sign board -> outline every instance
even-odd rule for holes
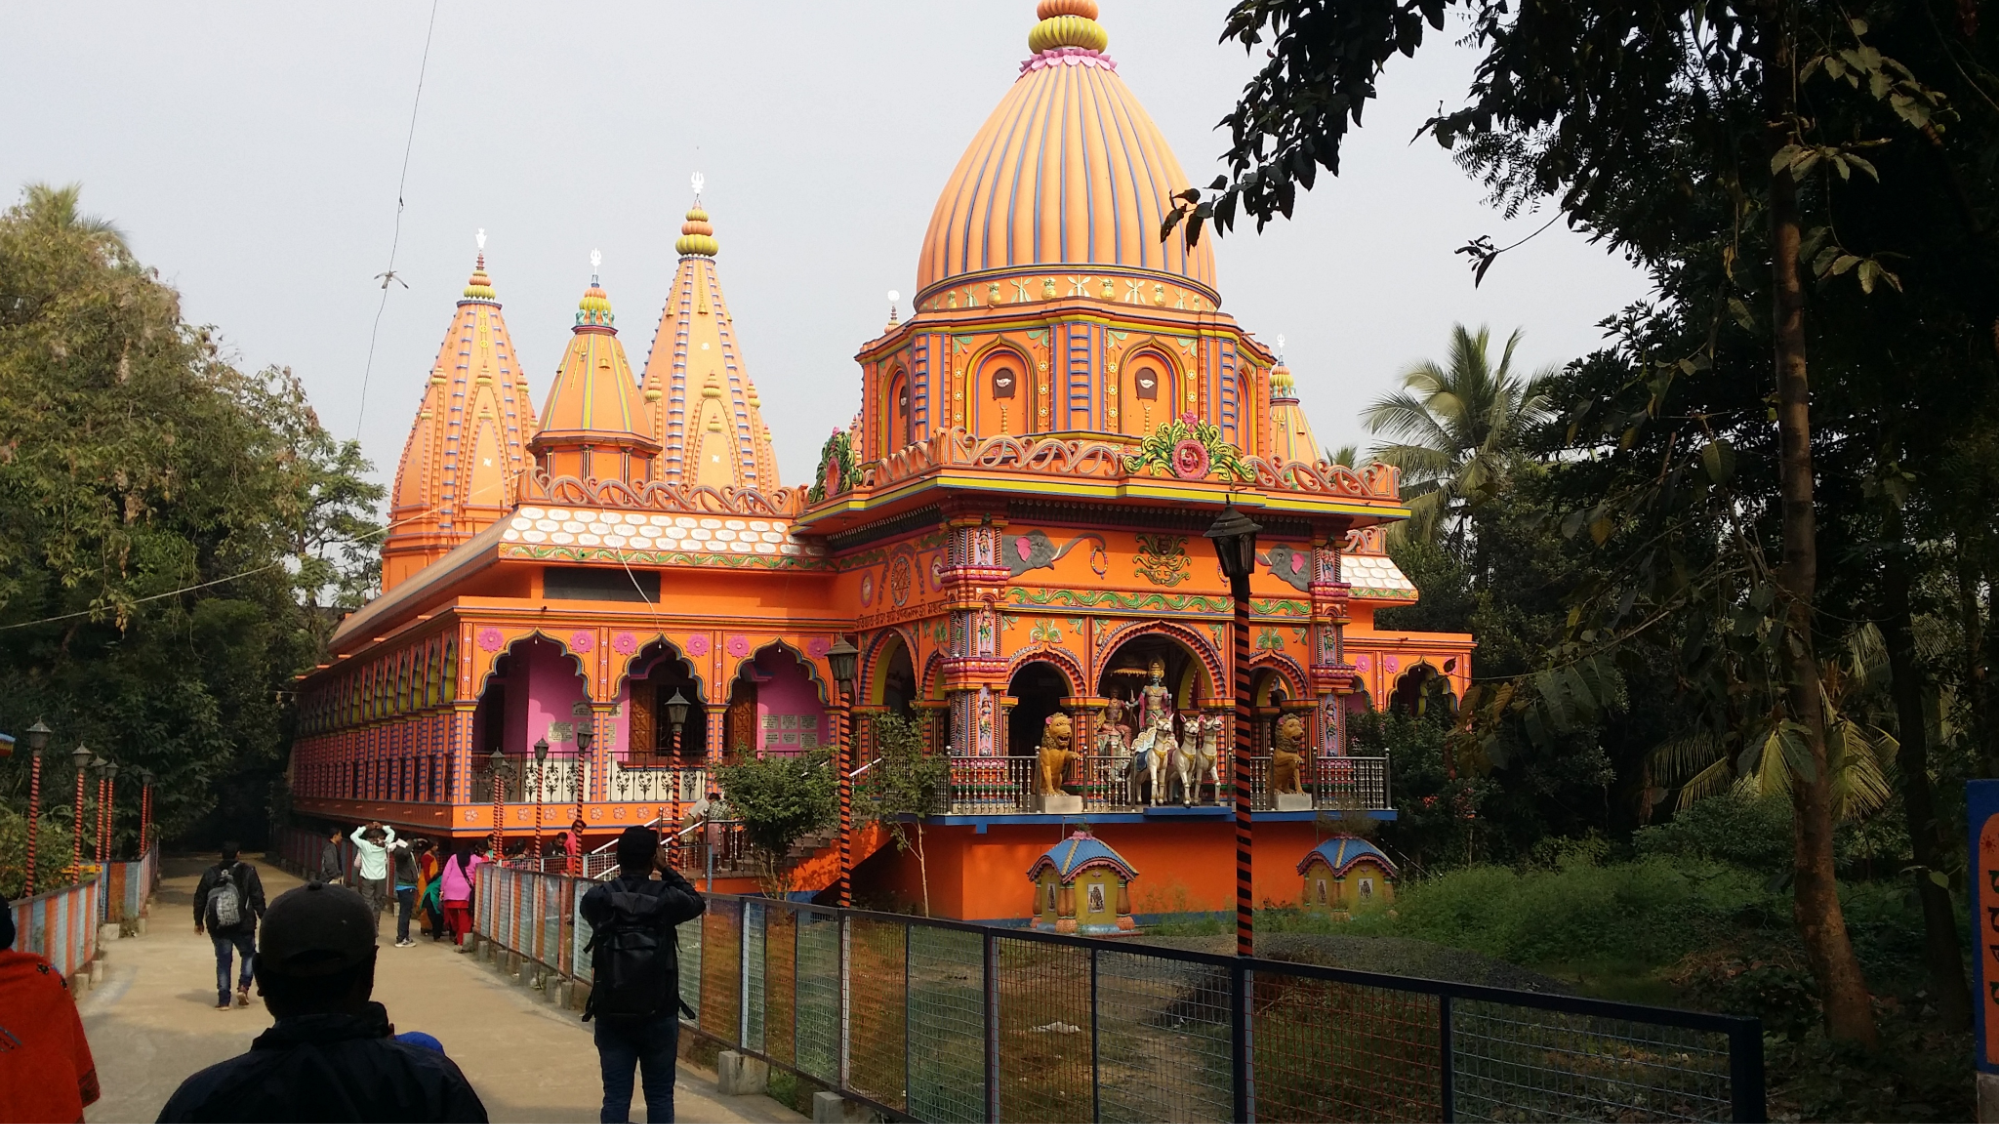
[[[551,722],[548,727],[546,738],[551,743],[573,742],[575,723]]]
[[[1978,1071],[1999,1075],[1999,780],[1974,780],[1967,783],[1970,891],[1975,897],[1971,911],[1971,945],[1974,955],[1974,989],[1976,1017],[1975,1062]]]

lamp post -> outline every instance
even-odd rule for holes
[[[95,754],[80,742],[71,755],[76,772],[76,786],[75,805],[72,823],[73,854],[71,868],[71,877],[80,881],[85,788],[85,778]]]
[[[829,648],[826,656],[840,696],[837,718],[835,761],[839,813],[838,844],[839,873],[836,888],[836,905],[843,908],[851,906],[852,779],[850,769],[850,707],[859,650],[842,636]]]
[[[35,891],[38,825],[40,813],[42,752],[46,747],[51,731],[39,717],[35,724],[26,730],[26,740],[30,754],[31,768],[30,793],[26,843],[26,866],[23,897],[32,897]]]
[[[543,815],[544,787],[546,763],[549,751],[549,745],[545,738],[540,738],[532,745],[535,765],[535,816],[533,852],[537,871],[541,870],[543,862]]]
[[[115,854],[115,782],[120,766],[114,761],[108,761],[105,767],[105,792],[104,805],[101,813],[104,823],[104,857],[109,861]]]
[[[1233,673],[1234,721],[1233,774],[1236,847],[1237,956],[1253,955],[1252,838],[1250,755],[1251,751],[1250,676],[1250,577],[1256,561],[1256,535],[1262,528],[1234,507],[1231,501],[1204,535],[1213,541],[1223,575],[1229,580],[1233,609]]]
[[[139,840],[139,852],[142,857],[149,847],[149,843],[152,806],[152,795],[155,776],[149,768],[140,768],[139,777],[142,788]]]
[[[590,748],[594,741],[594,714],[588,724],[577,724],[574,736],[576,748],[574,767],[575,771],[575,816],[572,823],[576,825],[584,824],[585,776],[585,766]],[[572,876],[582,876],[582,842],[580,829],[576,829],[577,840],[568,865]]]
[[[492,779],[493,823],[491,846],[493,862],[499,863],[504,859],[502,847],[504,820],[504,809],[503,772],[506,767],[505,754],[501,747],[495,746],[489,755],[489,767]]]
[[[669,724],[671,733],[670,754],[674,765],[673,770],[672,821],[666,836],[669,841],[669,856],[676,855],[679,841],[677,830],[681,816],[681,796],[684,790],[679,754],[679,742],[689,711],[690,703],[676,687],[673,695],[662,704],[662,709]]]

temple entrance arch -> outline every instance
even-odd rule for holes
[[[1048,717],[1061,709],[1060,700],[1075,694],[1069,679],[1058,666],[1047,661],[1035,660],[1021,665],[1010,678],[1007,694],[1016,700],[1008,715],[1008,755],[1017,757],[1035,755],[1041,742],[1043,728]]]
[[[742,663],[732,685],[724,721],[724,753],[732,760],[768,755],[796,756],[830,746],[834,737],[824,694],[805,657],[782,642],[768,645]]]
[[[588,684],[575,658],[556,642],[538,635],[518,640],[495,660],[494,669],[483,685],[473,722],[473,768],[485,770],[487,760],[496,748],[512,760],[510,775],[504,786],[505,800],[524,800],[526,767],[536,740],[547,739],[551,760],[574,762],[576,747],[574,733],[579,722],[587,728],[592,720]]]
[[[1414,716],[1436,715],[1447,716],[1454,714],[1457,707],[1457,698],[1450,688],[1448,679],[1427,663],[1423,661],[1397,679],[1390,695],[1390,709],[1392,713]]]
[[[913,717],[918,696],[918,685],[912,657],[907,643],[899,632],[892,632],[881,641],[872,657],[864,702],[885,707],[891,712],[907,718]]]
[[[640,651],[631,661],[631,672],[617,701],[625,734],[625,762],[632,767],[698,767],[706,761],[708,719],[704,687],[690,665],[673,645],[657,640]],[[676,694],[688,704],[683,724],[676,739],[667,706]]]
[[[1137,735],[1143,715],[1147,688],[1152,685],[1152,669],[1156,663],[1162,671],[1161,681],[1175,714],[1197,710],[1200,699],[1213,697],[1215,693],[1206,666],[1183,640],[1164,632],[1141,632],[1119,644],[1105,661],[1098,685],[1098,695],[1124,704],[1122,708],[1112,705],[1128,735]]]

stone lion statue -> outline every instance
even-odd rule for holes
[[[1046,718],[1039,751],[1039,783],[1037,791],[1042,794],[1060,794],[1065,792],[1064,783],[1070,765],[1082,757],[1072,749],[1073,730],[1070,716],[1059,711]]]
[[[1275,730],[1275,743],[1270,763],[1269,788],[1274,793],[1302,793],[1303,789],[1299,779],[1303,759],[1300,749],[1305,739],[1304,723],[1298,714],[1285,714],[1278,719]]]

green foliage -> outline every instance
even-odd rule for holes
[[[53,810],[45,810],[39,824],[36,845],[36,887],[38,893],[68,884],[66,873],[72,858],[72,840],[68,822],[70,809],[64,807],[58,816]],[[25,886],[27,817],[9,808],[0,807],[0,898],[17,899]],[[92,858],[86,841],[86,863]],[[94,810],[86,809],[86,819]]]
[[[924,753],[924,729],[918,720],[893,713],[881,713],[869,718],[878,759],[855,785],[855,819],[881,824],[905,851],[909,846],[907,818],[919,818],[941,812],[943,787],[949,775],[949,760],[943,756]]]
[[[842,494],[858,486],[861,478],[850,433],[836,429],[824,445],[813,482],[807,493],[807,502],[815,504],[827,499],[829,483],[835,484],[831,494]]]
[[[183,323],[176,293],[134,260],[115,227],[77,212],[78,191],[36,186],[0,218],[0,528],[0,728],[18,732],[41,716],[55,732],[44,764],[45,801],[58,806],[73,780],[67,754],[79,741],[120,764],[119,851],[135,846],[139,767],[158,775],[157,817],[166,835],[261,837],[286,755],[293,676],[316,662],[339,609],[354,607],[372,582],[377,487],[356,446],[329,437],[288,370],[241,374],[225,362],[212,330]],[[27,805],[27,754],[18,754],[0,769],[0,802],[17,811]]]
[[[775,892],[790,889],[784,884],[785,866],[791,849],[808,835],[834,826],[838,812],[836,783],[828,749],[821,748],[805,755],[750,758],[716,771],[731,812],[742,825],[746,841],[758,859],[766,889]]]
[[[1787,802],[1765,798],[1755,798],[1736,793],[1726,793],[1676,811],[1667,822],[1638,829],[1632,840],[1638,855],[1729,863],[1771,877],[1787,870],[1792,856],[1792,812]]]

